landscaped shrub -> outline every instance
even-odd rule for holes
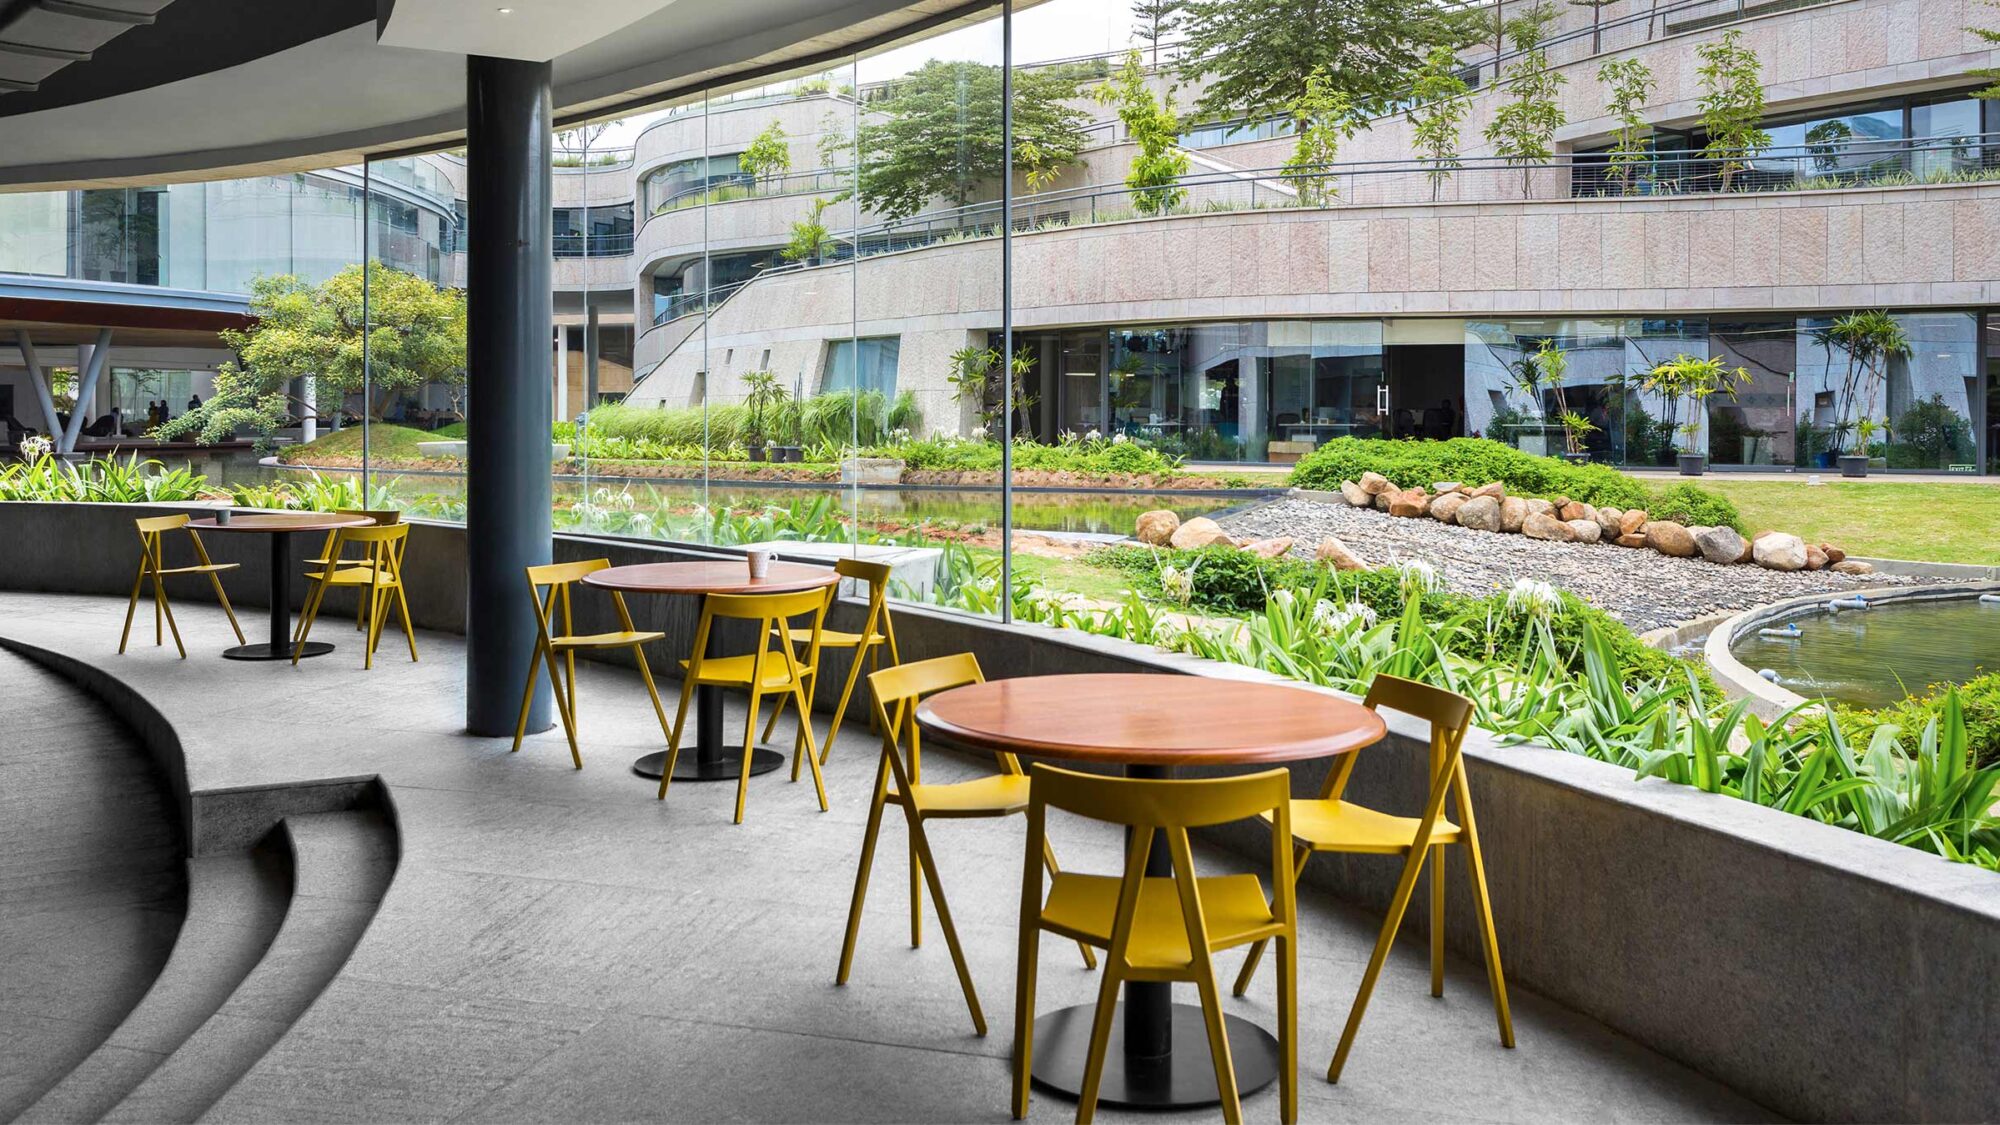
[[[1180,472],[1182,462],[1138,443],[1099,439],[1046,445],[1019,439],[1013,445],[1013,468],[1017,471],[1071,472],[1095,476],[1130,475],[1170,476]],[[977,472],[998,472],[1002,450],[999,442],[935,438],[905,442],[885,449],[866,451],[902,459],[913,470]]]
[[[1881,726],[1892,724],[1899,728],[1902,737],[1908,742],[1934,718],[1941,715],[1952,684],[1933,684],[1920,695],[1913,695],[1897,704],[1875,710],[1840,706],[1834,708],[1849,743],[1856,746],[1866,746]],[[1976,766],[2000,765],[2000,672],[1984,674],[1957,686],[1970,750]],[[1816,728],[1824,730],[1824,718],[1815,720]]]
[[[1443,441],[1399,441],[1364,438],[1335,438],[1301,460],[1288,479],[1294,487],[1329,491],[1337,489],[1342,480],[1355,480],[1370,470],[1405,488],[1429,486],[1439,481],[1456,481],[1470,486],[1502,481],[1513,494],[1543,497],[1562,495],[1597,506],[1644,507],[1648,499],[1644,487],[1616,469],[1601,465],[1573,465],[1560,459],[1529,454],[1498,441],[1459,437]]]
[[[1669,520],[1689,526],[1725,526],[1744,531],[1741,515],[1733,503],[1723,496],[1709,492],[1689,483],[1678,483],[1666,489],[1645,506],[1651,519]]]

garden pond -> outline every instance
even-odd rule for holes
[[[1794,618],[1772,628],[1798,627],[1796,638],[1769,636],[1757,630],[1732,642],[1731,654],[1751,670],[1775,670],[1782,686],[1809,699],[1823,698],[1856,707],[1877,708],[1891,705],[1936,683],[1961,683],[2000,667],[2000,605],[1969,596],[1954,599],[1892,602],[1864,610],[1821,611]]]

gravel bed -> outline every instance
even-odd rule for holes
[[[1376,510],[1287,497],[1223,517],[1219,525],[1238,538],[1294,537],[1293,556],[1309,558],[1323,536],[1334,535],[1373,567],[1412,558],[1433,564],[1453,590],[1476,595],[1508,589],[1521,577],[1545,580],[1609,611],[1640,632],[1722,611],[1745,609],[1799,595],[1918,583],[1925,580],[1875,574],[1852,576],[1826,571],[1778,572],[1750,564],[1724,565],[1667,556],[1645,548],[1547,542],[1520,535],[1482,532],[1445,524],[1430,518],[1396,518]]]

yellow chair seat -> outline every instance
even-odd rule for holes
[[[549,645],[556,650],[606,647],[621,647],[647,643],[663,639],[665,634],[658,632],[631,631],[617,631],[597,634],[550,637]]]
[[[1174,879],[1149,876],[1141,885],[1127,957],[1134,970],[1187,970],[1193,963]],[[1254,940],[1279,929],[1260,879],[1253,874],[1198,877],[1197,890],[1212,947],[1219,949]],[[1122,879],[1115,876],[1060,873],[1054,876],[1043,912],[1044,926],[1069,937],[1108,948]]]
[[[881,633],[865,634],[823,629],[820,635],[822,648],[853,648],[884,643],[886,638]],[[810,642],[810,635],[801,633],[795,630],[792,638],[795,644],[805,645]],[[772,638],[782,639],[781,634],[774,629],[771,634]]]
[[[1420,818],[1391,815],[1343,801],[1320,799],[1299,799],[1291,802],[1292,831],[1295,838],[1317,850],[1369,854],[1403,854],[1411,847],[1421,823]],[[1441,818],[1435,825],[1429,843],[1446,844],[1458,842],[1461,834],[1459,826]]]
[[[754,653],[736,656],[712,658],[703,661],[696,683],[749,687],[755,660]],[[781,655],[766,656],[763,683],[765,689],[789,687],[793,680]],[[802,676],[810,674],[810,667],[800,664],[799,669]],[[683,660],[679,663],[685,674],[689,667],[689,661]]]
[[[909,787],[918,811],[922,816],[946,818],[1008,815],[1025,810],[1029,801],[1030,781],[1025,775],[998,774],[958,783],[916,784]]]
[[[326,584],[334,586],[367,586],[373,583],[387,588],[400,583],[385,570],[380,578],[376,578],[376,568],[365,565],[345,566],[335,570],[332,575],[325,578]],[[325,571],[310,572],[309,577],[318,580]]]
[[[237,568],[239,564],[233,563],[213,564],[194,565],[172,568],[161,568],[156,572],[163,576],[168,575],[221,572]]]

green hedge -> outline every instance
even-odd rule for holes
[[[1094,563],[1122,571],[1142,592],[1159,596],[1158,569],[1168,558],[1181,567],[1193,563],[1193,604],[1200,608],[1231,613],[1260,613],[1270,590],[1310,588],[1326,573],[1321,565],[1295,559],[1264,560],[1238,548],[1214,545],[1193,551],[1155,552],[1147,547],[1111,546],[1087,556]],[[1564,592],[1563,609],[1551,622],[1555,638],[1575,671],[1581,671],[1580,645],[1586,621],[1610,642],[1622,670],[1632,677],[1650,679],[1684,676],[1684,669],[1694,668],[1706,691],[1714,688],[1705,670],[1646,644],[1621,620]],[[1485,620],[1485,628],[1461,634],[1458,655],[1475,656],[1519,647],[1527,627],[1522,617],[1504,612],[1505,592],[1481,597],[1447,592],[1423,594],[1424,615],[1435,621],[1468,614]],[[1400,576],[1392,569],[1341,573],[1339,586],[1346,599],[1363,601],[1383,617],[1400,615],[1404,602]]]
[[[1342,480],[1358,480],[1364,472],[1376,471],[1402,488],[1427,487],[1439,481],[1455,481],[1471,486],[1498,481],[1506,485],[1510,494],[1541,497],[1564,496],[1594,505],[1646,509],[1651,516],[1685,523],[1742,528],[1740,515],[1728,500],[1687,483],[1676,484],[1655,496],[1639,481],[1608,465],[1573,465],[1558,458],[1530,454],[1503,443],[1485,439],[1457,438],[1441,441],[1399,441],[1370,438],[1336,438],[1327,442],[1295,465],[1288,482],[1295,487],[1326,491],[1336,490]]]
[[[763,437],[780,444],[816,445],[828,442],[838,445],[855,444],[858,426],[859,445],[868,446],[884,441],[894,429],[916,429],[922,421],[912,393],[905,391],[890,400],[877,390],[859,393],[832,392],[782,404],[765,412]],[[614,404],[597,407],[588,414],[593,431],[608,438],[645,439],[674,446],[701,445],[718,448],[749,443],[749,410],[737,402],[696,407],[668,407],[652,408]]]
[[[1100,476],[1123,475],[1173,475],[1181,470],[1181,461],[1135,442],[1087,441],[1047,445],[1018,439],[1013,446],[1013,466],[1016,471],[1065,471]],[[966,441],[951,439],[929,439],[905,442],[879,451],[885,456],[900,457],[910,469],[946,471],[999,471],[1001,447],[996,441]]]

